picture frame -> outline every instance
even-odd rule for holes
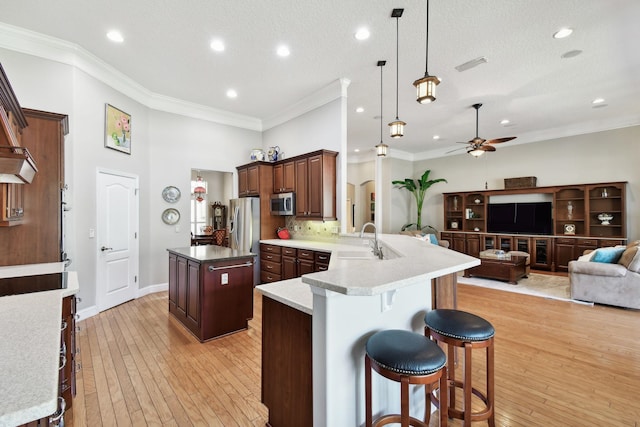
[[[105,147],[131,155],[132,140],[131,135],[131,115],[107,103],[105,106]]]

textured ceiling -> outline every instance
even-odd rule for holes
[[[343,77],[352,81],[348,89],[348,149],[370,150],[380,139],[380,70],[375,63],[382,58],[388,61],[383,70],[384,101],[383,138],[392,149],[425,157],[463,147],[454,143],[475,137],[475,114],[470,105],[481,101],[479,136],[488,139],[515,135],[519,137],[508,145],[640,124],[640,0],[430,0],[429,72],[442,78],[435,104],[418,105],[412,81],[424,76],[426,1],[411,0],[405,2],[352,0],[187,1],[149,0],[96,2],[84,0],[0,0],[1,22],[77,44],[154,93],[267,121],[296,103]],[[399,21],[399,118],[407,122],[405,137],[397,140],[388,139],[387,123],[395,119],[396,81],[396,19],[389,17],[393,8],[406,9]],[[461,74],[453,67],[483,55],[488,62]],[[105,38],[106,31],[116,28],[126,37],[124,44],[114,44]],[[563,25],[574,28],[574,34],[563,40],[552,39],[552,34]],[[215,36],[225,40],[226,52],[214,53],[208,45]],[[372,37],[361,43],[352,36],[361,25],[369,28]],[[287,58],[276,57],[275,50],[279,43],[289,44],[292,54]],[[584,53],[571,59],[561,59],[562,54],[578,48]],[[225,95],[227,88],[235,88],[239,96],[231,101]],[[590,101],[598,97],[605,98],[605,106],[594,107]],[[505,117],[512,122],[506,126],[498,124]],[[354,111],[359,105],[366,110],[361,114]]]

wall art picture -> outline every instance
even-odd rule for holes
[[[127,154],[131,154],[131,147],[132,143],[131,136],[131,115],[130,115],[115,107],[109,104],[106,104],[105,119],[105,147],[126,153]]]

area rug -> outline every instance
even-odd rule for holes
[[[574,300],[570,299],[569,278],[565,276],[557,276],[534,273],[530,273],[527,278],[520,279],[516,285],[505,282],[475,277],[466,278],[459,274],[458,279],[458,283],[484,287],[499,290],[524,294],[552,299],[566,301],[583,304],[594,305],[592,303]]]

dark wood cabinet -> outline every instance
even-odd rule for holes
[[[238,175],[239,183],[238,190],[240,197],[260,196],[260,182],[259,165],[247,165],[249,166],[238,167]]]
[[[203,261],[189,258],[170,249],[169,254],[169,311],[202,342],[246,328],[248,319],[252,318],[253,302],[253,257],[242,257],[231,259],[223,256],[220,261],[212,260]]]
[[[312,316],[265,296],[263,300],[262,317],[262,356],[261,401],[269,410],[268,426],[277,427],[313,426],[312,342]]]
[[[331,220],[336,220],[336,159],[337,153],[323,150],[319,152],[311,153],[306,157],[295,160],[296,202],[296,216],[304,219]]]
[[[470,255],[475,257],[479,257],[480,247],[480,236],[475,234],[467,234],[465,241],[466,249],[466,253]]]
[[[327,270],[330,259],[330,252],[308,250],[276,245],[261,244],[261,283],[267,283],[279,280],[285,280],[295,278],[310,273]]]
[[[63,344],[60,353],[64,355],[64,367],[60,370],[59,379],[60,394],[64,399],[66,406],[66,410],[72,409],[73,399],[76,393],[76,356],[77,352],[76,333],[76,296],[69,296],[62,299],[62,328],[61,337]]]
[[[24,184],[5,183],[1,185],[2,212],[0,218],[0,226],[6,226],[19,225],[24,217]]]
[[[531,240],[530,250],[526,252],[530,253],[530,268],[544,270],[550,270],[554,269],[553,250],[552,238],[548,237],[532,237]]]
[[[296,176],[295,171],[296,167],[294,161],[288,161],[274,165],[273,170],[274,193],[294,192],[296,183],[295,176]]]

